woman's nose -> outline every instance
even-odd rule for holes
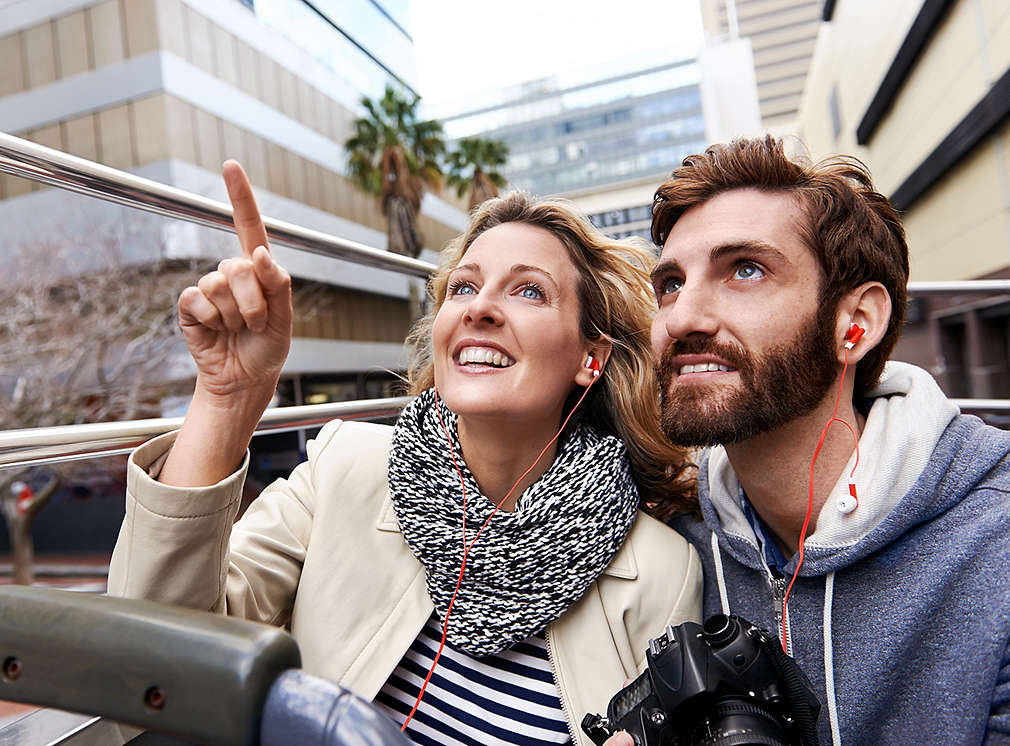
[[[501,324],[503,320],[503,314],[500,301],[490,288],[484,287],[467,304],[464,317],[468,323],[483,323],[495,325]]]

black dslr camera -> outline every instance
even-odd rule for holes
[[[582,723],[583,730],[598,746],[621,729],[633,736],[636,746],[740,746],[748,744],[817,746],[816,721],[821,707],[809,681],[792,658],[785,654],[778,642],[765,631],[737,616],[713,615],[703,625],[691,622],[667,628],[664,635],[649,642],[647,670],[613,697],[607,708],[607,718],[587,713]]]

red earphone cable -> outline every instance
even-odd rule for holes
[[[848,351],[846,347],[842,373],[831,419],[826,423],[821,433],[810,464],[808,496],[808,505],[799,540],[798,553],[798,561],[783,599],[781,627],[781,642],[783,650],[788,653],[787,646],[787,608],[790,594],[804,560],[804,542],[812,514],[813,504],[814,478],[814,467],[830,426],[837,421],[846,426],[852,435],[855,442],[856,459],[850,474],[850,490],[855,489],[851,483],[852,477],[859,462],[859,439],[852,425],[846,421],[837,417],[841,393],[848,364]]]
[[[544,447],[532,465],[521,475],[483,523],[469,545],[466,544],[465,527],[467,494],[463,476],[452,449],[452,440],[440,411],[437,388],[435,390],[435,409],[442,427],[450,446],[450,455],[459,476],[463,492],[462,502],[463,518],[462,528],[464,552],[458,577],[443,620],[441,641],[432,664],[422,685],[417,698],[409,714],[401,727],[401,731],[405,731],[420,704],[422,698],[444,648],[447,634],[448,620],[464,573],[469,552],[491,519],[527,475],[532,471],[551,445],[555,442],[587,395],[590,388],[596,380],[595,376],[584,391],[575,405],[564,420],[559,430]]]

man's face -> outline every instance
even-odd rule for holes
[[[792,196],[782,193],[740,189],[723,193],[686,212],[672,228],[653,276],[659,310],[652,326],[652,341],[663,399],[662,423],[669,440],[682,445],[707,445],[740,442],[780,426],[816,408],[830,389],[839,372],[835,352],[835,322],[833,310],[821,309],[818,302],[822,271],[797,229],[805,217]]]

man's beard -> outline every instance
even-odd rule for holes
[[[792,341],[774,347],[760,357],[754,358],[739,345],[718,342],[710,338],[691,338],[672,342],[663,353],[657,373],[662,394],[661,425],[668,439],[675,444],[686,446],[705,446],[741,442],[791,421],[813,410],[829,391],[838,373],[835,351],[833,314],[819,310],[800,329]],[[713,354],[738,371],[741,384],[734,389],[728,384],[705,384],[671,385],[675,373],[673,357],[692,354]]]

